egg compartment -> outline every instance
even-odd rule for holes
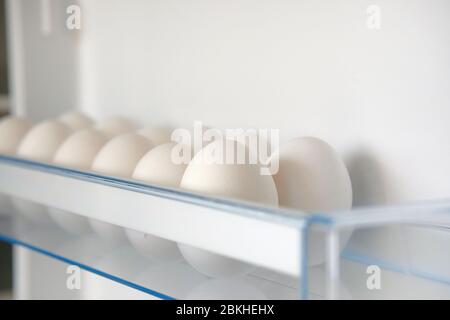
[[[84,297],[115,297],[148,298],[148,294],[157,298],[223,298],[227,295],[234,298],[283,299],[306,298],[411,298],[450,297],[449,267],[450,263],[447,247],[450,242],[450,201],[441,201],[394,207],[378,207],[340,212],[315,214],[258,206],[248,203],[204,196],[175,189],[166,188],[7,156],[0,156],[0,191],[9,204],[18,199],[28,205],[22,206],[22,212],[15,206],[3,205],[0,227],[1,239],[87,270],[86,284],[102,281],[101,285],[93,284]],[[126,242],[119,245],[102,240],[92,233],[72,235],[51,222],[28,219],[43,207],[54,208],[73,216],[94,219],[125,229],[146,233],[236,259],[257,267],[248,274],[234,277],[210,278],[196,271],[182,259],[169,262],[156,261],[142,256]],[[379,266],[381,274],[382,290],[367,289],[369,266]],[[311,249],[322,251],[325,263],[312,263]],[[320,241],[313,241],[315,232],[321,234]],[[104,276],[100,278],[89,277],[89,272]],[[65,266],[60,277],[66,277]]]

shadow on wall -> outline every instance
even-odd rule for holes
[[[376,157],[369,152],[364,150],[358,150],[347,157],[346,161],[352,183],[353,193],[353,207],[380,205],[386,204],[387,200],[386,195],[386,188],[384,178],[384,174],[381,163],[376,158]]]

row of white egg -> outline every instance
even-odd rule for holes
[[[206,146],[195,155],[188,165],[172,163],[171,153],[174,143],[170,142],[170,130],[155,128],[138,130],[133,122],[121,117],[113,117],[105,120],[96,125],[85,115],[76,112],[67,114],[56,120],[46,121],[33,127],[27,120],[12,117],[0,122],[0,153],[15,154],[21,157],[82,169],[89,169],[104,174],[140,180],[171,187],[177,187],[205,194],[235,198],[269,205],[293,208],[310,212],[327,211],[350,208],[352,203],[352,192],[350,179],[346,167],[332,147],[319,139],[307,137],[293,140],[279,148],[272,156],[278,157],[280,170],[273,176],[261,175],[258,165],[244,165],[222,164],[218,161],[205,164],[202,159],[221,155],[214,154],[216,141]],[[90,226],[103,238],[115,242],[123,241],[127,237],[138,251],[153,258],[164,260],[177,259],[181,254],[196,270],[213,277],[233,275],[247,272],[253,268],[239,261],[191,247],[132,230],[128,230],[103,222],[91,219],[53,209],[48,209],[54,221],[66,230],[78,233],[83,232]],[[325,239],[321,231],[310,232],[309,265],[316,265],[325,261]],[[45,212],[41,210],[21,210],[38,216],[37,212]],[[344,246],[350,235],[348,231],[340,243]],[[227,140],[224,144],[236,144]]]

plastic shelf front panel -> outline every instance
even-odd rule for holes
[[[291,213],[276,209],[256,207],[250,204],[235,202],[224,199],[214,199],[172,189],[167,189],[131,181],[63,168],[19,159],[0,156],[0,192],[49,206],[130,229],[147,233],[180,243],[186,244],[263,267],[295,276],[299,276],[303,265],[302,257],[303,239],[302,234],[307,222],[300,213]]]

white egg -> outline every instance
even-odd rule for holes
[[[134,171],[133,176],[134,179],[145,181],[164,186],[173,187],[178,187],[187,165],[183,164],[175,164],[171,157],[171,152],[176,143],[167,143],[158,146],[149,151],[139,162]],[[153,235],[147,234],[133,230],[126,230],[128,238],[137,251],[146,256],[157,260],[168,261],[174,260],[180,258],[180,253],[176,243]]]
[[[46,121],[35,126],[26,134],[18,148],[17,155],[21,157],[33,160],[45,162],[50,162],[59,147],[70,134],[72,132],[69,127],[59,121]],[[46,207],[40,204],[23,199],[15,198],[12,201],[15,208],[21,213],[27,217],[37,222],[47,222],[51,221],[48,215]]]
[[[97,129],[110,137],[112,137],[123,134],[132,132],[137,129],[137,125],[131,120],[124,117],[118,116],[113,116],[103,120],[103,121],[99,122],[95,129]]]
[[[255,164],[237,164],[226,161],[231,152],[239,152],[236,148],[244,148],[244,152],[248,155],[248,150],[243,144],[228,140],[217,140],[207,146],[197,153],[188,166],[183,176],[180,187],[184,189],[211,195],[240,199],[274,206],[278,205],[277,189],[271,176],[260,174],[260,166]],[[243,262],[183,244],[178,245],[184,257],[195,269],[204,274],[213,277],[228,276],[245,274],[254,268]]]
[[[69,136],[60,147],[56,153],[53,160],[54,163],[60,165],[85,170],[89,170],[91,167],[95,157],[108,139],[105,135],[94,129],[83,129],[85,130],[78,131]],[[48,208],[49,213],[54,222],[69,233],[80,234],[89,230],[89,226],[88,219],[77,214],[54,208]]]
[[[86,115],[80,112],[76,111],[66,113],[59,118],[60,121],[68,126],[73,130],[79,130],[83,129],[88,128],[94,125],[94,121]]]
[[[92,170],[98,172],[108,175],[116,176],[126,178],[131,178],[134,170],[139,161],[153,146],[149,140],[140,135],[131,133],[118,136],[114,138],[104,145],[95,158],[92,166]],[[93,219],[89,219],[90,225],[99,236],[108,241],[118,243],[123,242],[126,238],[123,228],[117,226],[112,224]]]
[[[18,147],[23,138],[32,127],[32,123],[28,120],[23,118],[11,116],[3,118],[0,122],[0,153],[4,154],[13,155],[15,154]]]
[[[127,178],[131,177],[138,162],[153,146],[149,140],[142,136],[132,133],[131,133],[118,136],[109,141],[99,152],[95,158],[92,166],[92,170],[110,175]]]
[[[25,135],[18,148],[17,155],[21,157],[33,160],[47,162],[51,161],[57,150],[64,141],[72,132],[68,126],[58,121],[46,121],[35,126]]]
[[[275,206],[278,206],[278,197],[276,188],[272,176],[265,176],[260,174],[260,166],[257,164],[246,164],[227,163],[230,152],[239,153],[238,148],[242,148],[248,157],[248,148],[242,144],[235,141],[227,140],[217,140],[207,146],[197,153],[187,167],[182,179],[180,186],[186,189],[212,195],[238,199]]]
[[[88,170],[92,167],[93,161],[101,149],[108,141],[108,137],[103,134],[99,131],[94,129],[85,129],[76,132],[69,136],[63,143],[57,151],[53,159],[53,162],[60,165],[79,169]]]
[[[319,139],[311,137],[304,137],[295,139],[282,146],[273,154],[271,158],[277,157],[279,162],[279,171],[273,176],[278,192],[280,206],[297,209],[311,213],[321,213],[333,211],[350,209],[352,205],[352,187],[350,177],[344,162],[330,145]],[[309,252],[308,261],[309,265],[318,265],[325,261],[326,240],[323,231],[311,230],[309,238]],[[344,247],[351,235],[351,230],[341,232],[341,246]]]
[[[178,144],[174,143],[166,143],[155,147],[145,154],[143,158],[139,162],[134,171],[133,176],[134,179],[141,180],[165,186],[174,187],[179,187],[182,178],[188,164],[176,164],[172,159],[172,150]]]
[[[151,141],[155,146],[170,142],[171,142],[171,135],[172,131],[168,128],[160,127],[148,127],[142,129],[138,131],[138,134],[142,135]]]

